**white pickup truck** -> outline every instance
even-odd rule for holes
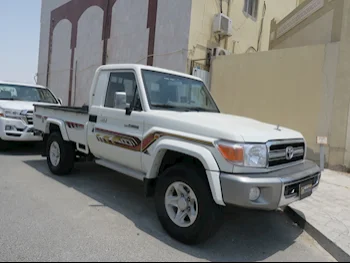
[[[37,141],[41,141],[43,137],[34,135],[33,122],[33,112],[34,108],[33,104],[37,103],[45,105],[58,105],[62,102],[53,95],[50,90],[42,86],[7,82],[0,82],[0,150],[5,149],[9,142],[17,141],[18,142]]]
[[[55,175],[64,175],[70,173],[76,161],[80,159],[93,161],[98,164],[143,181],[144,183],[146,196],[155,198],[156,208],[160,222],[169,235],[185,244],[196,244],[209,238],[217,229],[222,209],[225,205],[233,205],[251,209],[274,210],[311,195],[320,182],[321,173],[319,167],[314,163],[305,159],[307,146],[303,137],[299,132],[243,117],[222,114],[202,81],[198,78],[172,71],[140,65],[104,65],[96,71],[90,94],[89,106],[85,108],[76,108],[35,105],[34,118],[34,126],[42,135],[46,144],[45,154],[49,168]]]

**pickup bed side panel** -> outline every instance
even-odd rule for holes
[[[146,177],[148,179],[153,179],[157,177],[160,166],[165,153],[168,150],[179,152],[193,157],[199,160],[204,166],[209,183],[212,195],[215,202],[219,205],[225,206],[223,199],[221,190],[220,175],[220,171],[215,159],[209,150],[203,146],[192,143],[170,138],[164,138],[159,141],[152,151],[151,157],[149,161],[148,171]]]
[[[74,108],[56,107],[36,106],[34,116],[34,128],[46,134],[50,134],[50,125],[55,125],[59,127],[62,137],[66,141],[71,141],[76,143],[79,145],[84,145],[86,150],[88,149],[87,138],[87,131],[88,115],[87,111],[79,111]]]

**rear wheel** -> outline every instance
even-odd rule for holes
[[[72,170],[74,166],[75,154],[75,149],[71,142],[64,141],[60,133],[56,132],[50,135],[47,142],[46,152],[47,156],[47,162],[50,170],[53,174],[58,175],[65,175],[69,174]]]
[[[179,241],[186,244],[197,244],[205,241],[215,234],[221,224],[222,212],[221,208],[214,202],[209,186],[208,182],[202,171],[195,166],[178,164],[165,170],[158,180],[156,188],[156,194],[155,198],[157,211],[159,219],[164,229],[168,232],[170,236]]]

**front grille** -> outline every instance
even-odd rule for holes
[[[320,173],[317,173],[307,178],[295,182],[291,182],[289,185],[285,186],[284,192],[284,196],[287,198],[291,198],[290,197],[299,195],[300,188],[300,184],[307,181],[312,180],[312,184],[314,188],[315,187],[319,184],[320,180]]]
[[[25,120],[27,124],[32,125],[33,125],[33,111],[28,111],[25,117]]]
[[[290,141],[273,141],[268,143],[269,157],[269,167],[272,167],[280,165],[287,164],[303,160],[304,159],[305,149],[305,144],[303,140],[292,140]],[[287,149],[292,146],[293,152],[292,158],[286,158],[291,156],[287,154]]]

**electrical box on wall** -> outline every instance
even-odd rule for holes
[[[232,36],[232,20],[227,16],[221,13],[220,13],[216,15],[215,14],[213,25],[213,31],[214,35],[216,35],[226,37]]]

